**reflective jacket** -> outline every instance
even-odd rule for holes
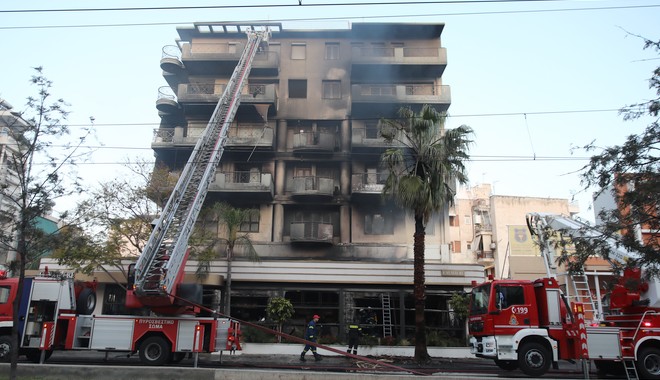
[[[318,328],[315,321],[311,320],[308,325],[306,330],[305,339],[311,341],[316,342],[319,333]]]

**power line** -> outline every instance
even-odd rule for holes
[[[495,117],[514,116],[537,115],[567,114],[584,113],[619,112],[620,112],[620,109],[608,108],[602,109],[565,110],[549,111],[514,112],[498,113],[466,114],[447,114],[446,118],[473,117]],[[88,127],[92,126],[99,127],[111,127],[134,126],[158,126],[165,127],[162,123],[153,122],[155,123],[105,123],[83,124],[66,124],[70,127]],[[331,119],[331,121],[369,121],[380,120],[380,117],[368,118],[353,117],[351,118]],[[167,126],[164,128],[174,128],[181,125],[172,124],[171,126]],[[396,117],[386,119],[396,120]]]
[[[199,6],[180,6],[158,7],[129,7],[107,8],[73,8],[51,9],[29,9],[7,10],[0,10],[0,13],[41,13],[64,12],[130,11],[181,10],[234,9],[269,8],[294,8],[356,6],[368,6],[377,5],[381,6],[394,5],[463,4],[504,3],[570,2],[575,0],[440,0],[438,1],[402,1],[380,2],[363,2],[341,3],[314,3],[296,4],[292,2],[291,4],[270,4],[256,5],[258,4]]]
[[[331,21],[344,20],[355,20],[409,18],[436,17],[468,16],[479,15],[519,14],[526,13],[539,13],[560,12],[583,11],[615,10],[626,9],[653,8],[660,7],[660,3],[651,5],[634,5],[603,7],[565,8],[550,9],[528,10],[494,11],[462,12],[452,13],[437,13],[409,14],[401,15],[347,16],[304,18],[274,19],[260,20],[226,21],[227,22],[256,23],[289,22]],[[80,28],[113,27],[163,26],[189,24],[194,24],[196,21],[180,21],[176,22],[133,23],[109,24],[89,24],[67,25],[48,25],[26,26],[0,26],[0,30],[39,29]]]

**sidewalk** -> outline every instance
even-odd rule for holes
[[[235,355],[298,355],[302,352],[303,345],[299,344],[290,344],[286,343],[276,344],[252,343],[242,343],[242,351],[237,351]],[[358,355],[363,356],[386,357],[414,357],[415,346],[359,346]],[[428,352],[431,357],[436,358],[462,358],[466,359],[475,358],[470,352],[468,347],[428,347]],[[324,356],[342,356],[339,354],[319,348],[318,352]],[[346,350],[346,345],[327,345],[342,352]]]

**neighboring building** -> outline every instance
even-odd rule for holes
[[[378,134],[380,118],[395,118],[401,105],[418,110],[426,103],[443,112],[450,106],[450,88],[441,81],[448,60],[441,42],[442,24],[355,23],[349,30],[285,30],[278,24],[270,24],[272,35],[269,45],[257,54],[240,106],[227,137],[226,149],[207,196],[207,204],[219,201],[260,210],[260,216],[241,228],[250,235],[262,260],[257,264],[237,257],[232,264],[232,316],[251,321],[263,319],[269,297],[285,296],[293,302],[296,312],[293,323],[301,326],[314,314],[321,315],[326,334],[342,338],[344,326],[358,315],[361,308],[377,312],[378,335],[410,339],[415,328],[412,272],[414,219],[381,195],[385,174],[378,161],[387,146]],[[170,87],[161,89],[157,105],[162,121],[152,144],[157,160],[175,171],[181,171],[229,79],[247,40],[244,32],[249,25],[221,24],[196,24],[191,28],[179,28],[178,47],[165,47],[161,67]],[[446,210],[428,223],[426,241],[427,325],[432,329],[463,333],[463,326],[454,322],[448,301],[452,293],[469,288],[472,280],[483,280],[483,267],[472,263],[456,264],[449,262],[449,217]],[[226,262],[214,261],[210,273],[225,275]]]
[[[18,209],[14,201],[10,198],[10,194],[16,193],[19,186],[19,181],[18,174],[12,166],[12,158],[14,154],[18,153],[18,142],[13,137],[12,131],[19,131],[28,126],[28,123],[21,117],[19,113],[12,111],[12,106],[5,100],[0,97],[0,214],[8,218],[12,215],[17,215]],[[0,265],[4,265],[14,260],[16,255],[15,250],[0,245]],[[6,233],[10,229],[5,225],[0,226]]]
[[[526,224],[526,214],[531,212],[550,213],[572,216],[578,213],[578,207],[566,199],[492,195],[491,184],[484,184],[467,188],[463,187],[459,188],[455,205],[450,212],[452,248],[451,262],[476,262],[484,266],[486,276],[491,275],[496,278],[534,279],[545,276],[545,266],[541,260],[539,250],[535,245]]]
[[[637,241],[646,246],[660,246],[660,234],[658,230],[657,224],[659,205],[655,204],[648,205],[643,212],[647,215],[632,214],[630,206],[625,206],[619,203],[617,199],[622,199],[626,193],[635,191],[635,181],[640,180],[647,183],[643,184],[648,188],[650,183],[654,184],[658,182],[657,177],[643,178],[635,174],[616,174],[617,181],[624,179],[625,183],[621,185],[611,185],[607,188],[594,196],[594,211],[597,225],[604,222],[600,216],[601,211],[610,211],[618,209],[623,217],[627,218],[631,218],[631,223],[636,223],[634,234]],[[643,223],[641,220],[647,220]]]

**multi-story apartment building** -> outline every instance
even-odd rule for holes
[[[378,132],[380,118],[395,118],[401,106],[419,109],[426,103],[443,112],[450,106],[450,88],[441,81],[447,63],[446,52],[441,43],[442,24],[363,23],[341,30],[284,30],[280,24],[269,24],[273,37],[258,52],[226,142],[225,151],[206,199],[207,204],[222,201],[237,207],[258,209],[260,214],[240,229],[249,234],[262,261],[254,263],[236,255],[232,264],[232,315],[249,320],[263,319],[268,299],[280,295],[292,300],[296,311],[293,323],[301,326],[314,314],[321,315],[326,334],[341,337],[345,324],[359,317],[361,308],[376,314],[378,336],[412,337],[414,322],[412,251],[413,218],[381,194],[386,174],[378,163],[386,147]],[[168,86],[160,91],[157,107],[162,120],[152,144],[158,162],[176,171],[183,167],[225,87],[247,41],[244,31],[249,25],[223,24],[196,24],[191,28],[179,28],[177,46],[164,47],[161,67]],[[434,216],[427,226],[426,243],[427,324],[433,329],[455,329],[460,337],[463,326],[455,323],[448,300],[452,293],[469,288],[472,280],[483,280],[483,268],[475,263],[453,264],[448,260],[449,244],[448,211]],[[212,263],[211,272],[224,276],[227,263],[220,258]]]
[[[16,132],[21,130],[28,126],[27,122],[21,117],[19,113],[12,111],[12,105],[0,97],[0,207],[0,212],[2,216],[8,219],[8,223],[12,223],[12,215],[17,215],[18,211],[17,206],[10,194],[16,194],[19,184],[19,179],[18,174],[12,164],[12,159],[13,155],[18,153],[18,146],[19,142],[14,139],[12,131]],[[15,250],[10,247],[0,245],[0,265],[4,265],[15,259],[16,254]],[[11,229],[6,225],[0,225],[5,233]]]

